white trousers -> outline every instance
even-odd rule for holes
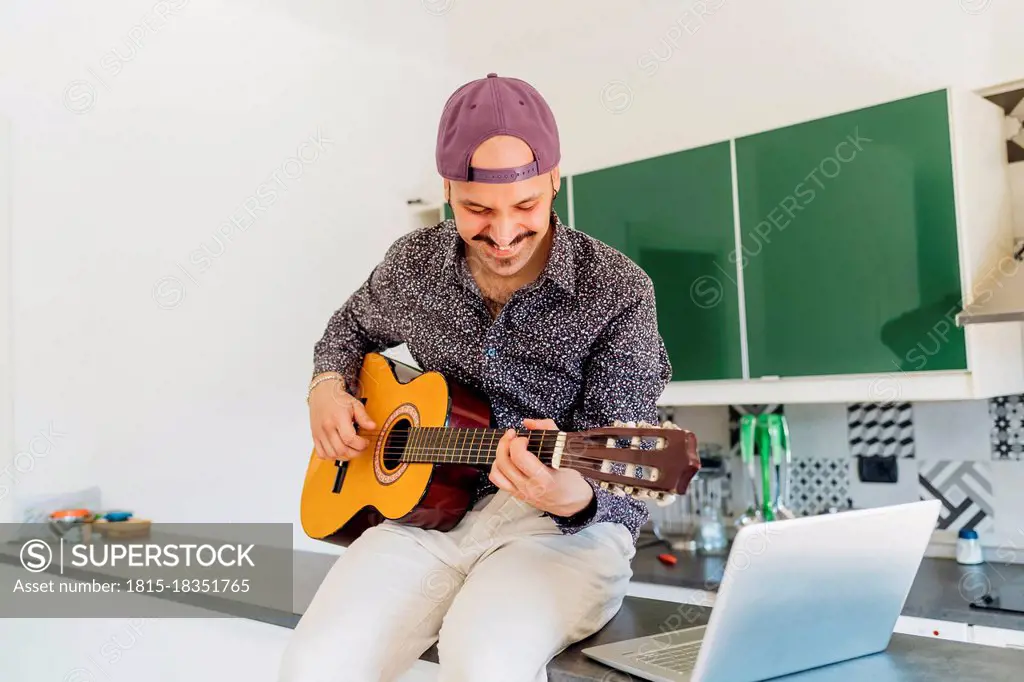
[[[531,506],[502,491],[481,500],[454,529],[446,533],[415,528],[387,521],[368,530],[348,546],[333,566],[298,625],[283,657],[280,682],[390,682],[407,670],[424,651],[437,641],[440,664],[440,682],[547,682],[546,666],[559,651],[601,629],[618,612],[632,575],[630,563],[636,551],[631,534],[618,523],[598,523],[572,535],[563,535],[553,521]]]

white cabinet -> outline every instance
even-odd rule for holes
[[[974,643],[989,646],[1008,648],[1012,648],[1024,650],[1024,631],[1012,630],[975,625],[971,627],[971,641]]]
[[[894,632],[904,634],[963,642],[971,642],[969,626],[965,623],[960,623],[906,616],[899,616]]]
[[[900,616],[893,632],[904,634],[998,647],[1024,650],[1024,631],[1004,629],[931,619],[906,616]]]

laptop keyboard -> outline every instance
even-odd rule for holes
[[[702,641],[697,641],[661,648],[657,650],[636,655],[635,659],[640,662],[661,667],[676,672],[685,673],[694,669]]]

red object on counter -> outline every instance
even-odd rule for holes
[[[55,511],[50,514],[50,518],[55,520],[62,519],[85,518],[91,518],[93,514],[90,510],[84,509],[64,509]]]
[[[675,565],[677,562],[677,557],[672,554],[668,553],[665,553],[658,555],[658,559],[664,564],[669,565]]]

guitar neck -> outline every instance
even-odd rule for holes
[[[497,452],[497,445],[507,429],[479,428],[413,427],[408,429],[408,434],[399,459],[404,462],[437,463],[455,463],[473,465],[488,465],[494,462]],[[519,429],[516,434],[529,438],[527,449],[548,465],[558,460],[565,445],[565,432],[554,430],[537,430]]]

